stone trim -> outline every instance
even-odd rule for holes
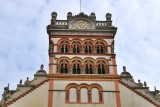
[[[34,86],[22,94],[18,96],[12,100],[8,102],[5,106],[6,107],[7,107],[15,102],[28,94],[35,90],[41,86],[45,83],[49,81],[49,79],[47,79]]]
[[[83,83],[79,84],[73,83],[71,83],[67,85],[65,89],[66,90],[65,93],[65,103],[73,103],[78,104],[76,103],[81,104],[103,104],[104,103],[103,92],[102,94],[103,90],[102,87],[98,84],[94,83],[89,85],[90,84]],[[70,92],[68,91],[72,88],[75,88],[77,92],[76,95],[77,93],[76,97],[77,95],[77,101],[75,102],[70,102],[69,95],[70,97]],[[83,88],[86,88],[88,92],[88,102],[81,102],[81,91],[79,91]],[[99,102],[92,102],[92,97],[93,93],[91,93],[91,92],[93,88],[96,88],[97,89],[99,93],[98,92],[99,98]]]
[[[130,90],[136,94],[140,96],[144,99],[148,101],[150,103],[157,107],[160,107],[160,105],[153,101],[149,98],[141,93],[137,91],[128,85],[121,81],[119,81],[120,84],[126,87]]]
[[[120,80],[120,76],[119,75],[105,74],[101,75],[97,74],[99,75],[95,74],[86,74],[88,75],[84,74],[65,74],[67,75],[61,74],[49,74],[47,75],[48,79],[58,80],[67,81],[111,81]]]

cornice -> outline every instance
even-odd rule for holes
[[[111,58],[115,58],[116,54],[103,54],[91,53],[87,54],[89,53],[66,53],[54,52],[55,53],[50,53],[50,57],[54,57],[54,55],[80,55],[87,56],[88,58],[88,54],[90,56],[104,56],[102,57],[106,56],[110,56]]]
[[[58,80],[73,81],[119,81],[120,80],[120,76],[118,75],[106,74],[100,75],[102,74],[59,74],[53,73],[55,74],[49,74],[47,75],[48,79]]]
[[[116,32],[116,29],[101,30],[95,30],[97,29],[91,30],[79,30],[75,29],[77,30],[71,29],[49,29],[48,32],[49,35],[74,35],[89,36],[98,36],[96,35],[105,36],[113,36],[113,38]]]

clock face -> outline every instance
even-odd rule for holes
[[[89,26],[88,22],[87,22],[83,20],[80,20],[75,23],[75,27],[78,29],[87,29]]]

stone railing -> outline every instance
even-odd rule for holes
[[[61,25],[59,26],[63,25],[61,26],[66,25],[67,25],[67,21],[66,20],[62,21],[64,20],[57,20],[56,23],[56,25]]]
[[[97,21],[96,24],[96,26],[102,27],[105,26],[112,26],[112,22],[110,21]]]

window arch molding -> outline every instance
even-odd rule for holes
[[[85,58],[83,61],[83,66],[85,75],[86,74],[94,74],[95,72],[94,68],[95,70],[94,59],[92,58]]]
[[[67,57],[63,57],[59,59],[58,58],[57,65],[58,63],[57,68],[57,72],[59,73],[63,73],[67,74],[71,71],[69,71],[70,65],[70,59]]]
[[[63,42],[63,41],[67,41],[69,44],[70,46],[71,42],[69,39],[61,38],[63,39],[58,40],[57,44],[59,44]]]
[[[93,88],[97,88],[98,90],[102,92],[103,90],[101,86],[98,84],[94,83],[90,85],[90,90]]]
[[[81,53],[83,48],[82,47],[82,41],[79,39],[73,39],[71,40],[71,44],[72,52],[75,53]]]
[[[79,85],[80,94],[80,102],[83,102],[81,101],[85,99],[82,99],[82,98],[81,94],[82,95],[84,94],[80,92],[83,92],[80,90],[85,89],[87,90],[86,96],[89,98],[85,100],[87,100],[87,102],[85,103],[91,102],[91,94],[90,85],[86,84],[87,83],[83,83]]]
[[[82,72],[82,58],[78,57],[74,57],[72,58],[71,59],[71,63],[72,73],[75,74],[81,74]]]
[[[88,41],[91,42],[92,46],[94,44],[94,40],[87,38],[89,39],[85,39],[82,41],[82,45],[86,44],[84,43]]]
[[[95,50],[94,48],[95,52],[95,53],[100,54],[108,53],[107,49],[108,51],[107,46],[108,46],[106,41],[104,40],[98,39],[100,40],[95,40],[94,42],[94,46]]]
[[[86,57],[85,59],[84,57],[82,64],[84,65],[87,60],[88,60],[92,61],[93,65],[95,60],[96,59],[94,59],[90,57]]]
[[[98,39],[93,42],[93,43],[95,46],[97,42],[102,42],[106,47],[108,44],[105,40],[99,39]]]
[[[74,60],[78,60],[82,63],[81,64],[83,63],[83,59],[80,57],[73,57],[72,59],[71,57],[71,62],[73,62]]]
[[[90,85],[89,85],[85,83],[81,83],[81,85],[80,83],[78,88],[79,90],[83,88],[87,88],[89,90],[90,89]]]
[[[70,88],[76,88],[78,90],[79,85],[75,83],[70,83],[72,84],[68,84],[65,89],[66,90],[68,91]]]
[[[84,83],[82,83],[78,85],[79,84],[73,83],[71,83],[67,85],[65,89],[65,102],[68,103],[83,103],[87,104],[96,103],[104,103],[103,100],[103,89],[99,84],[95,83],[89,84],[91,85]],[[70,89],[73,89],[71,88],[75,88],[77,93],[76,95],[77,99],[76,97],[77,101],[76,99],[77,102],[71,102],[69,98],[70,98]],[[94,93],[92,93],[92,89],[95,89],[93,88],[97,89],[98,92],[97,96],[98,102],[94,102],[93,99],[94,97],[92,96],[96,94]],[[82,101],[82,98],[84,97],[80,96],[85,94],[80,92],[83,92],[82,89],[86,89],[87,93],[86,92],[87,96],[86,94],[87,98],[87,102],[82,102],[85,100],[83,99]]]
[[[78,92],[78,84],[74,83],[70,83],[72,84],[68,84],[65,89],[66,90],[65,95],[65,100],[66,98],[65,102],[69,102],[70,100],[70,93],[69,93],[71,88],[75,88]],[[78,99],[78,95],[76,95],[77,97],[76,102]]]
[[[94,89],[94,88],[98,90],[97,96],[99,97],[97,99],[99,100],[96,102],[103,102],[103,90],[101,86],[98,84],[94,83],[90,85],[91,95],[91,99],[93,103],[94,101],[93,102],[95,93],[92,93],[92,89]]]
[[[87,39],[83,40],[83,49],[84,53],[93,53],[94,51],[94,47],[93,43],[94,43],[92,39]]]
[[[70,51],[70,40],[68,39],[60,39],[57,43],[58,48],[57,49],[58,52],[67,53]]]
[[[97,74],[108,74],[109,72],[109,64],[108,60],[107,60],[103,58],[98,58],[95,60],[95,64],[96,66],[95,67]]]
[[[59,65],[62,60],[66,60],[70,63],[68,64],[72,63],[70,62],[70,58],[66,57],[62,57],[58,59],[57,64]]]
[[[78,38],[75,38],[71,40],[70,44],[73,44],[74,40],[75,41],[81,42],[80,43],[82,46],[83,42],[82,40]]]
[[[102,60],[103,61],[104,61],[107,66],[109,63],[109,61],[104,58],[100,58],[102,57],[98,58],[97,58],[94,63],[96,65],[98,61]]]

